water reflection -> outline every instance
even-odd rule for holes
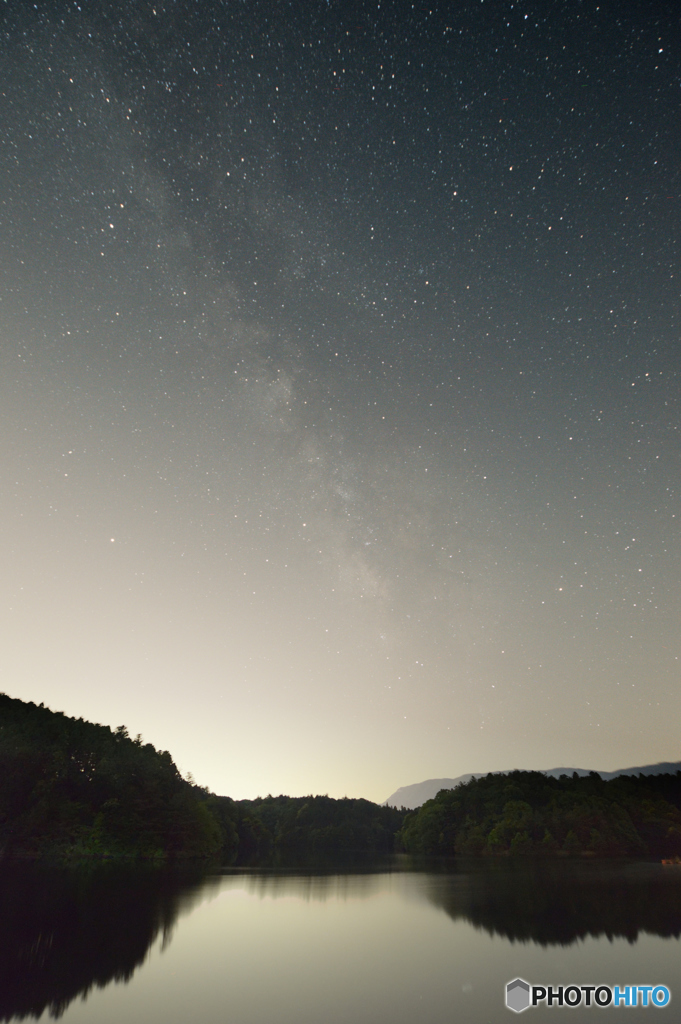
[[[152,868],[125,868],[113,865],[67,870],[27,864],[0,864],[0,1022],[38,1016],[46,1010],[59,1017],[76,997],[115,981],[129,982],[157,939],[166,946],[179,916],[219,894],[228,898],[221,926],[201,939],[204,963],[216,952],[234,967],[234,978],[267,972],[289,946],[294,963],[314,955],[316,913],[302,912],[301,903],[327,903],[325,942],[339,941],[338,950],[319,969],[321,978],[331,962],[345,971],[340,930],[346,927],[349,951],[366,949],[362,956],[386,959],[386,972],[397,954],[394,941],[409,940],[409,930],[421,929],[412,962],[427,951],[428,971],[443,949],[443,928],[456,931],[441,914],[423,913],[430,904],[463,926],[470,923],[480,932],[540,947],[571,945],[586,937],[626,938],[632,945],[642,933],[668,938],[681,936],[681,871],[650,864],[560,862],[476,862],[428,868],[400,858],[388,872],[384,863],[348,871],[227,871],[222,874]],[[290,910],[272,917],[257,910],[293,897]],[[336,908],[356,906],[357,910],[339,917]],[[221,967],[213,984],[228,984]],[[187,956],[174,946],[171,960]],[[244,996],[243,1019],[248,1021],[248,999]],[[275,942],[273,926],[282,929]],[[243,892],[248,902],[233,899]],[[193,932],[190,923],[181,934]]]
[[[461,918],[493,935],[500,935],[512,941],[534,942],[540,945],[568,945],[586,937],[624,938],[633,944],[642,932],[667,938],[681,936],[681,870],[665,868],[658,864],[587,861],[538,862],[504,861],[495,863],[473,864],[454,874],[429,875],[426,891],[429,899],[455,920]]]
[[[272,899],[293,897],[307,901],[326,902],[330,900],[367,899],[385,887],[386,861],[378,863],[365,862],[363,868],[353,871],[325,869],[312,873],[297,871],[280,872],[274,871],[230,872],[224,876],[223,887],[227,888],[233,884],[262,899]]]
[[[178,872],[149,867],[145,869],[106,865],[68,869],[23,863],[3,864],[0,870],[0,1021],[39,1015],[48,1008],[52,1016],[60,1016],[71,1001],[96,986],[103,987],[114,980],[127,981],[144,960],[150,947],[159,934],[167,944],[176,919],[203,897],[210,882],[195,871]]]
[[[428,864],[398,857],[392,863],[403,879],[405,895],[425,898],[455,920],[461,919],[492,934],[514,941],[533,942],[542,946],[571,944],[588,936],[626,939],[633,944],[641,932],[665,938],[681,938],[681,870],[650,863],[614,861],[589,861],[505,860]],[[309,900],[368,898],[384,885],[383,873],[298,875],[256,872],[248,876],[247,890],[262,897],[295,896]]]

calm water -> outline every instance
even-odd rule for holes
[[[31,866],[0,865],[0,1021],[61,1014],[67,1024],[314,1024],[380,1024],[466,1022],[473,1024],[517,1019],[503,1004],[504,984],[519,975],[534,984],[666,984],[672,988],[673,1002],[665,1009],[608,1009],[606,1018],[681,1020],[681,869],[643,864],[561,863],[517,864],[502,862],[419,869],[405,861],[386,869],[338,873],[228,872],[208,875],[108,867],[68,872]],[[602,1019],[599,1009],[528,1009],[523,1021]]]

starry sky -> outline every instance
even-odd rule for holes
[[[574,765],[605,770],[679,757],[681,643],[679,246],[681,35],[676,4],[545,0],[409,3],[342,0],[89,0],[4,1],[0,37],[0,258],[1,688],[11,695],[143,735],[210,789],[239,798],[283,792],[385,799],[397,786],[465,772]]]

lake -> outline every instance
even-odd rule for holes
[[[516,1018],[504,1005],[505,984],[518,976],[533,985],[667,985],[673,993],[668,1007],[609,1008],[608,1015],[678,1021],[681,1002],[681,868],[643,863],[588,861],[492,861],[424,865],[397,857],[390,862],[335,870],[179,870],[106,865],[77,869],[6,863],[0,865],[0,1021],[58,1015],[69,1024],[302,1024],[444,1024],[448,1022],[482,1024]],[[600,1008],[543,1006],[529,1007],[523,1021],[600,1019]]]

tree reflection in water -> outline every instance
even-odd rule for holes
[[[543,946],[571,944],[586,937],[624,938],[633,944],[641,933],[679,939],[681,932],[681,869],[668,869],[658,864],[635,862],[518,860],[458,865],[458,871],[431,875],[427,889],[429,899],[454,919],[463,918],[478,928],[513,941],[533,942]]]
[[[43,1014],[44,1010],[60,1017],[71,1001],[113,981],[128,981],[143,962],[156,938],[167,945],[178,917],[222,888],[238,887],[265,900],[294,896],[307,901],[366,899],[385,889],[431,903],[452,917],[514,942],[533,942],[543,946],[568,945],[587,937],[625,938],[633,944],[642,932],[667,938],[681,936],[681,870],[646,863],[506,860],[426,864],[396,857],[388,872],[386,862],[331,866],[284,871],[280,867],[228,871],[227,877],[197,868],[176,869],[108,864],[68,869],[23,863],[0,863],[0,1022]]]
[[[94,986],[102,987],[113,981],[127,981],[144,961],[154,940],[160,935],[167,945],[176,919],[207,894],[204,875],[194,869],[180,871],[153,867],[137,867],[109,864],[66,869],[37,864],[4,862],[0,867],[0,1021],[39,1015],[46,1009],[57,1018],[77,996],[83,996]]]

